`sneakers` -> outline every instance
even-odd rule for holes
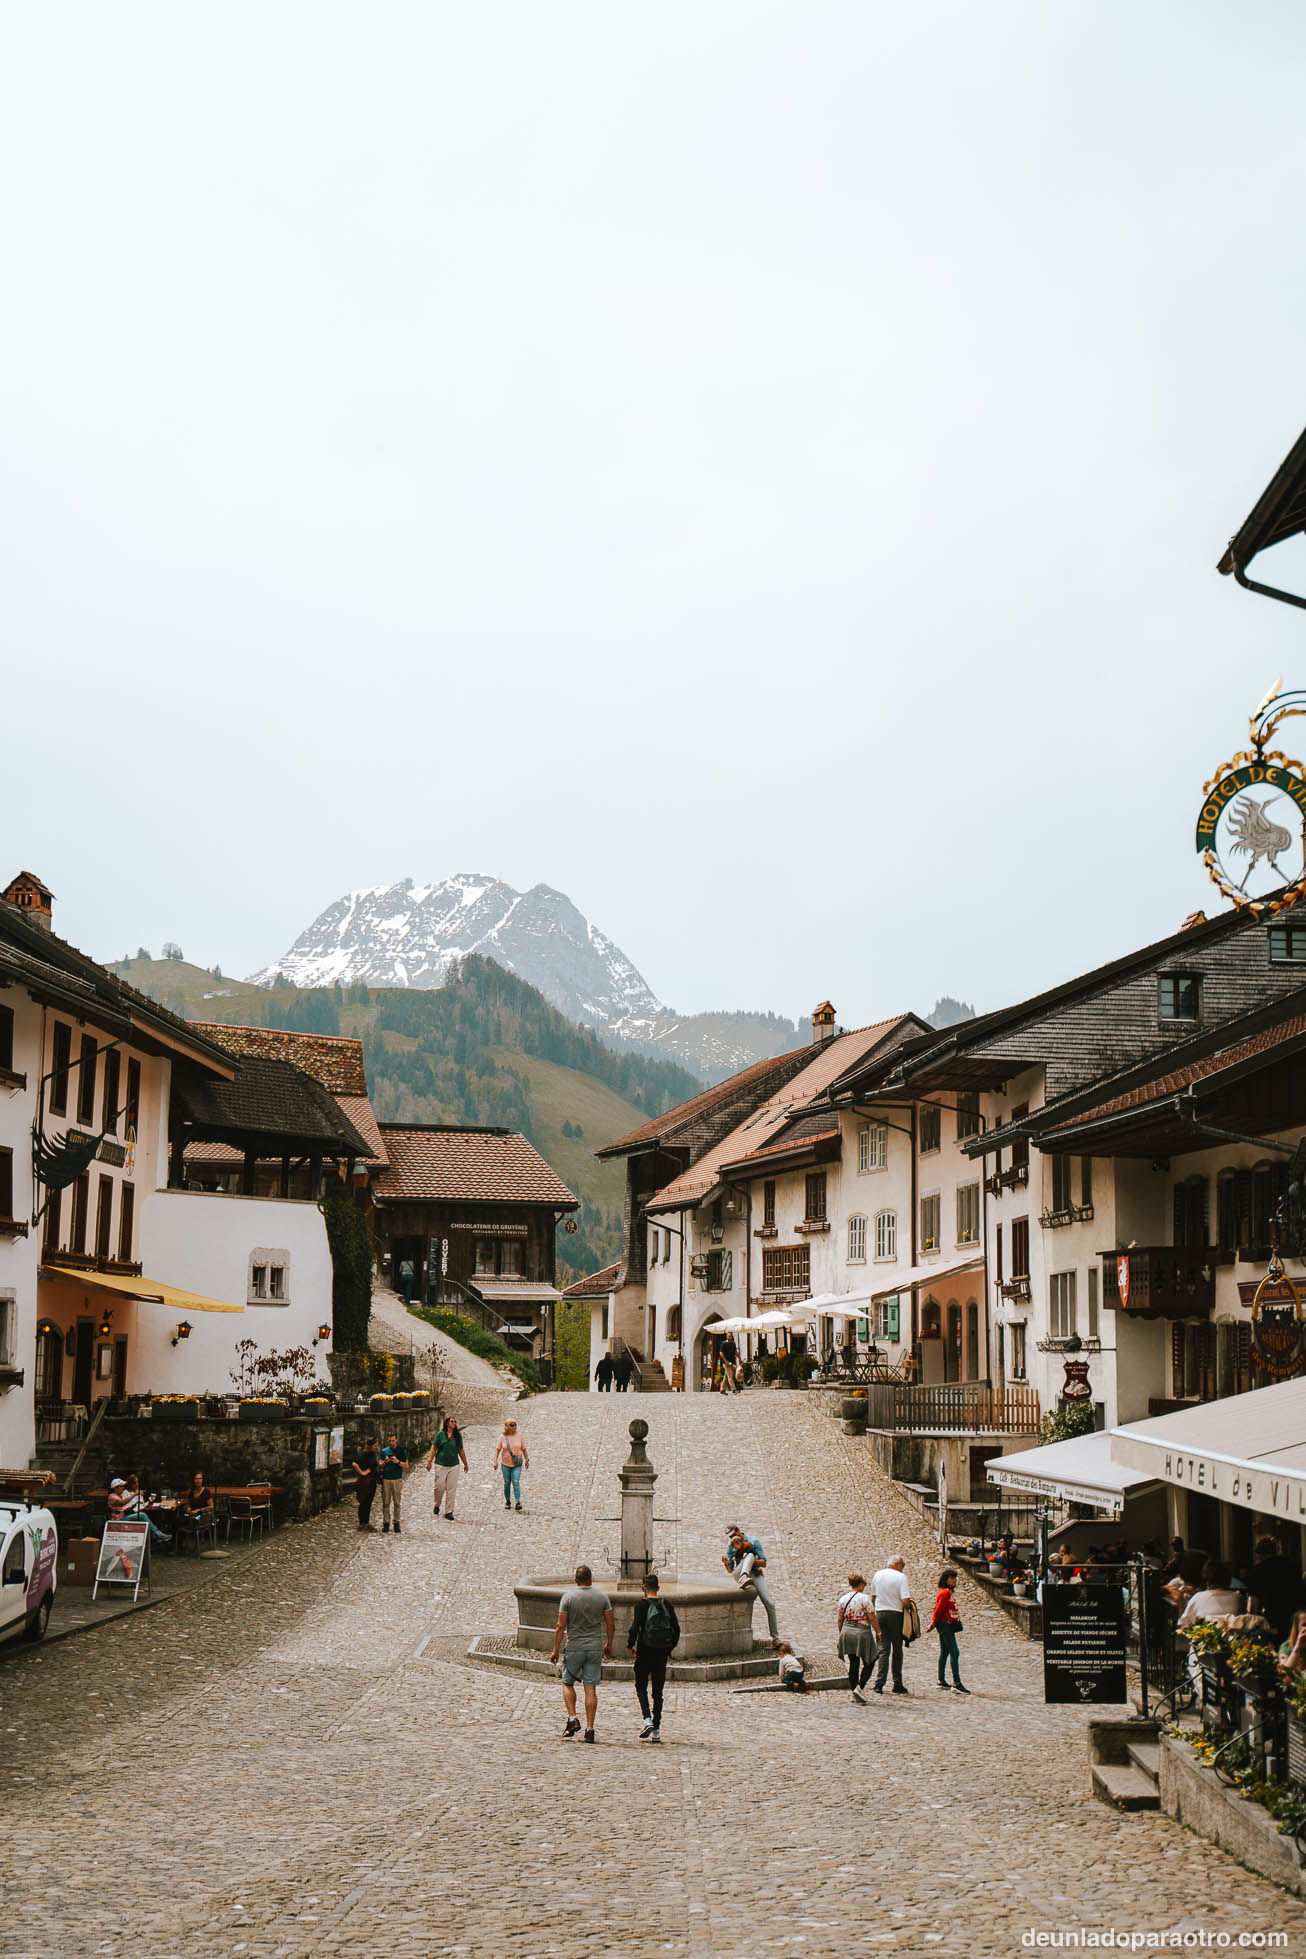
[[[884,1690],[882,1683],[876,1683],[873,1688],[873,1691],[878,1695],[882,1695]]]
[[[506,1499],[504,1505],[505,1510],[510,1510],[511,1506],[510,1502]]]
[[[867,1705],[865,1693],[861,1686],[852,1688],[851,1697],[853,1701],[862,1705]]]
[[[953,1691],[969,1696],[970,1690],[964,1686],[960,1682],[956,1682],[953,1687]]]
[[[389,1522],[383,1524],[382,1529],[382,1534],[389,1534],[391,1528]]]
[[[594,1744],[596,1739],[594,1728],[588,1728],[584,1730],[583,1741],[589,1744]]]
[[[521,1512],[523,1507],[521,1503],[519,1502],[515,1504],[515,1509],[517,1512]]]
[[[899,1685],[895,1685],[892,1690],[894,1695],[908,1695],[909,1691],[903,1686]]]
[[[445,1515],[446,1520],[450,1521],[454,1520],[454,1512],[446,1512]]]
[[[651,1717],[645,1719],[639,1736],[640,1741],[648,1740],[654,1734],[654,1727]]]
[[[566,1720],[562,1739],[571,1739],[581,1731],[581,1723],[579,1718],[571,1717]]]
[[[657,1744],[661,1743],[660,1729],[654,1728],[649,1736],[650,1743]]]
[[[397,1535],[401,1534],[401,1525],[396,1521],[394,1525],[394,1534]]]

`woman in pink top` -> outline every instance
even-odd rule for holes
[[[505,1509],[511,1508],[515,1498],[515,1507],[518,1512],[522,1511],[521,1492],[521,1476],[523,1468],[529,1466],[528,1452],[524,1440],[518,1431],[515,1419],[506,1420],[496,1450],[494,1462],[502,1470]]]

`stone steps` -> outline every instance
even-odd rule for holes
[[[1160,1748],[1158,1724],[1151,1719],[1102,1717],[1090,1722],[1089,1739],[1091,1790],[1095,1798],[1123,1812],[1159,1810]]]
[[[1125,1764],[1103,1763],[1095,1765],[1092,1770],[1092,1793],[1100,1800],[1121,1811],[1134,1812],[1160,1809],[1158,1781],[1130,1762]]]

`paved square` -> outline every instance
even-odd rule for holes
[[[660,1527],[683,1575],[717,1570],[724,1524],[737,1518],[764,1537],[783,1626],[813,1658],[833,1655],[833,1603],[847,1570],[901,1550],[928,1618],[938,1552],[866,1452],[798,1393],[742,1396],[545,1396],[517,1407],[531,1453],[523,1515],[506,1511],[491,1463],[495,1426],[468,1430],[470,1464],[454,1524],[431,1518],[430,1480],[417,1468],[406,1487],[403,1537],[357,1535],[350,1508],[276,1535],[264,1551],[153,1610],[42,1649],[11,1649],[0,1662],[5,1843],[4,1950],[8,1959],[349,1955],[372,1959],[491,1954],[520,1959],[624,1953],[712,1959],[902,1951],[1017,1955],[1027,1930],[1288,1932],[1288,1952],[1306,1953],[1306,1908],[1159,1815],[1122,1816],[1090,1801],[1083,1711],[1042,1705],[1038,1652],[963,1579],[963,1665],[972,1700],[937,1692],[932,1638],[908,1654],[909,1699],[735,1694],[724,1688],[669,1689],[662,1750],[641,1746],[632,1688],[601,1689],[598,1747],[564,1744],[558,1687],[464,1662],[473,1634],[512,1631],[514,1577],[608,1562],[617,1542],[615,1477],[633,1415],[648,1418]]]

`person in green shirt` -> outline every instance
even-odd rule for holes
[[[453,1521],[456,1489],[459,1475],[459,1465],[464,1473],[469,1467],[460,1430],[454,1417],[448,1416],[433,1443],[427,1459],[426,1467],[428,1471],[435,1467],[434,1514],[439,1517],[443,1501],[445,1518]]]

